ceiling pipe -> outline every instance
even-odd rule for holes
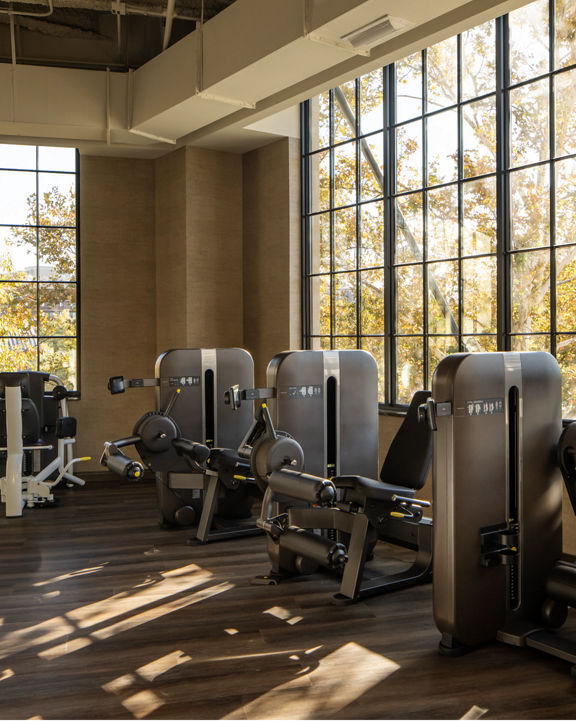
[[[47,11],[36,13],[17,10],[13,10],[11,7],[7,9],[1,8],[0,13],[9,15],[10,17],[17,16],[30,17],[43,18],[48,17],[53,14],[54,8],[53,0],[48,0],[49,8]]]
[[[125,2],[114,0],[52,0],[51,5],[55,8],[62,8],[90,10],[98,12],[120,12],[121,15],[128,14],[142,15],[160,17],[166,17],[166,10],[161,3],[153,3],[147,2],[136,5]],[[180,12],[173,14],[173,19],[185,20],[196,22],[200,22],[199,15],[188,14],[184,11],[180,10]],[[44,6],[42,0],[18,0],[19,5],[37,5]],[[0,13],[9,14],[8,9],[0,8]],[[14,11],[14,14],[24,14],[24,11]],[[41,13],[29,13],[39,17]]]
[[[164,29],[163,46],[163,51],[167,49],[169,45],[172,28],[173,17],[175,10],[175,0],[167,0],[166,15],[165,25]]]

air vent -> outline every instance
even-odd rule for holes
[[[405,19],[397,17],[393,17],[386,14],[341,36],[341,39],[348,42],[355,47],[370,47],[375,45],[382,41],[387,37],[395,33],[405,30],[410,27],[413,23]]]

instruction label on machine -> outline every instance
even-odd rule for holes
[[[289,398],[298,398],[302,399],[307,398],[318,398],[322,396],[322,385],[300,385],[296,386],[288,386],[286,393]]]
[[[492,398],[490,399],[481,399],[466,401],[466,416],[483,416],[504,413],[504,398]]]
[[[169,386],[174,387],[174,386],[181,387],[200,386],[200,376],[174,376],[169,378]]]

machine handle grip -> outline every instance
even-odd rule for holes
[[[182,438],[177,438],[172,441],[173,448],[174,447],[179,455],[184,456],[195,462],[195,463],[202,464],[206,462],[210,455],[210,449],[205,445]]]

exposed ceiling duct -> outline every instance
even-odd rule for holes
[[[158,54],[133,71],[117,72],[0,64],[0,94],[6,101],[0,105],[0,138],[49,139],[52,143],[63,139],[72,144],[115,153],[163,154],[171,145],[194,144],[243,151],[275,137],[267,118],[321,91],[372,70],[438,40],[525,4],[526,0],[436,0],[435,4],[414,0],[221,0],[227,7],[170,46],[171,30],[168,22],[157,35]],[[106,7],[119,5],[115,0],[55,0],[55,13],[62,9],[57,4],[75,2],[97,6],[90,11],[106,18]],[[200,0],[176,0],[161,12],[192,12],[193,3],[202,11]],[[124,8],[138,7],[140,12],[156,12],[157,5],[150,0],[141,5],[134,0]],[[106,25],[106,32],[114,34],[114,25]],[[32,7],[32,0],[16,7]]]

